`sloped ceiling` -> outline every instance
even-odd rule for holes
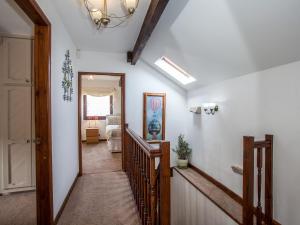
[[[172,60],[187,71],[197,79],[197,82],[182,87],[189,89],[218,82],[222,80],[270,68],[276,66],[300,60],[300,0],[253,0],[249,1],[229,0],[171,0],[144,51],[142,57],[145,62],[154,67],[155,60],[164,55]]]
[[[10,34],[27,35],[32,36],[33,32],[33,27],[34,27],[32,23],[22,10],[19,9],[19,8],[13,0],[0,0],[0,33]]]

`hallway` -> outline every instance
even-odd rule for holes
[[[117,153],[112,154],[108,151],[106,142],[95,145],[89,145],[83,144],[83,169],[84,175],[79,178],[58,223],[60,225],[139,225],[140,221],[127,177],[125,173],[121,169],[121,154]]]

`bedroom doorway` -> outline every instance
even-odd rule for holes
[[[78,102],[78,128],[79,144],[79,175],[119,171],[124,169],[123,166],[124,132],[125,126],[125,74],[115,73],[83,72],[79,72],[78,91],[79,89]]]

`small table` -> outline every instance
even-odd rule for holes
[[[99,129],[97,128],[87,128],[86,131],[86,140],[87,144],[95,143],[99,143]]]

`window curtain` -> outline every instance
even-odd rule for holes
[[[100,87],[102,88],[98,87],[86,87],[82,89],[82,95],[88,95],[96,97],[108,96],[113,95],[114,92],[116,91],[114,87],[104,87],[106,88]]]

